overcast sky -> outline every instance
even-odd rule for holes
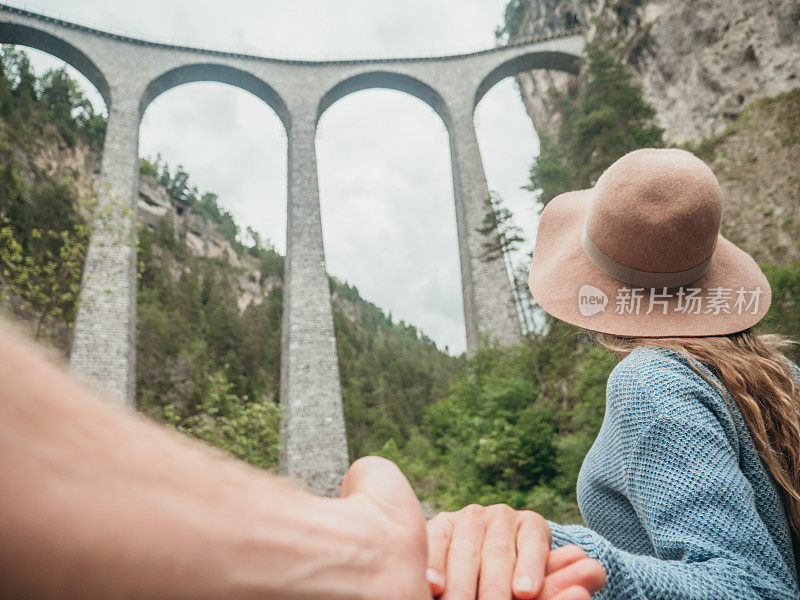
[[[418,326],[441,346],[457,354],[466,348],[448,140],[442,121],[424,102],[398,91],[368,90],[347,96],[331,107],[320,120],[317,145],[324,242],[329,273],[357,285],[362,295],[394,316]],[[225,3],[196,0],[139,0],[133,4],[96,0],[34,0],[15,4],[92,26],[147,39],[276,56],[313,59],[448,54],[494,46],[494,28],[500,24],[506,0],[338,0],[229,0]],[[160,153],[172,167],[182,163],[201,192],[214,191],[243,227],[252,226],[285,252],[286,168],[286,136],[276,115],[264,103],[245,92],[223,84],[195,83],[174,88],[156,99],[146,111],[141,128],[140,153],[147,157]],[[490,90],[476,110],[476,125],[489,185],[506,199],[530,239],[536,226],[532,194],[519,188],[526,183],[531,160],[538,152],[538,141],[513,79],[506,79]],[[37,54],[37,70],[56,63]]]

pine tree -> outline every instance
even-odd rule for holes
[[[657,125],[655,110],[643,99],[641,87],[633,82],[632,76],[612,49],[597,40],[586,45],[586,56],[582,70],[585,75],[585,88],[576,99],[561,93],[552,93],[554,108],[562,114],[562,122],[556,138],[551,140],[542,136],[539,155],[531,169],[529,190],[539,193],[539,199],[544,205],[561,193],[571,190],[590,188],[609,165],[628,152],[638,148],[663,146],[663,129]]]
[[[513,215],[509,209],[503,205],[503,201],[499,194],[492,191],[484,202],[485,214],[482,225],[477,231],[484,236],[482,260],[488,262],[503,259],[511,288],[517,314],[522,323],[525,337],[530,340],[533,331],[532,324],[529,320],[526,306],[520,291],[520,284],[517,273],[513,263],[512,254],[525,241],[522,235],[522,230],[513,222]],[[534,346],[530,344],[534,368],[541,389],[543,385],[540,370]]]

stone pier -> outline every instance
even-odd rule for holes
[[[288,175],[287,242],[284,286],[280,401],[283,409],[281,470],[305,482],[320,494],[334,495],[349,464],[332,314],[330,288],[325,263],[320,212],[315,143],[316,118],[313,112],[305,112],[293,117],[288,136]]]

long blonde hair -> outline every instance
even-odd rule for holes
[[[800,539],[800,389],[794,377],[789,363],[781,351],[793,342],[784,337],[772,334],[755,335],[750,329],[732,335],[701,337],[630,338],[598,334],[597,339],[602,345],[616,352],[627,353],[640,345],[650,345],[677,351],[683,355],[694,370],[717,389],[724,399],[728,391],[741,412],[758,452],[777,484],[783,497],[791,527]],[[688,357],[693,357],[710,370],[719,381],[714,380],[696,366]]]

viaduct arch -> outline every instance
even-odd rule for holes
[[[268,83],[251,73],[229,65],[212,62],[201,62],[182,65],[168,70],[149,82],[143,93],[140,103],[139,112],[142,117],[150,104],[163,93],[177,86],[189,83],[213,81],[230,85],[249,92],[264,102],[277,114],[286,130],[290,127],[290,115],[284,101]]]
[[[450,122],[448,111],[445,101],[436,90],[420,80],[410,76],[391,71],[377,70],[357,74],[337,83],[322,95],[317,113],[317,122],[328,108],[339,100],[350,94],[367,89],[382,88],[404,92],[428,104],[439,116],[447,127]]]
[[[449,135],[468,350],[473,351],[488,340],[508,345],[519,337],[520,329],[504,264],[481,262],[483,238],[477,231],[482,223],[488,189],[473,122],[474,108],[486,92],[503,78],[534,67],[575,72],[585,42],[578,29],[482,51],[448,56],[327,61],[289,60],[163,44],[118,35],[0,4],[0,42],[27,45],[61,58],[85,75],[102,94],[109,112],[93,228],[86,259],[70,360],[71,370],[123,407],[132,407],[135,396],[135,330],[136,308],[135,229],[138,188],[138,144],[140,119],[151,101],[169,88],[194,81],[218,81],[248,90],[274,109],[286,128],[288,143],[287,226],[280,401],[283,407],[281,469],[323,494],[335,494],[348,461],[332,315],[321,228],[315,144],[316,127],[321,114],[338,99],[361,89],[380,87],[404,91],[428,103],[443,120]]]
[[[85,76],[100,93],[107,107],[110,105],[110,92],[109,85],[105,77],[96,64],[84,53],[61,36],[52,34],[35,27],[8,21],[0,21],[0,39],[3,43],[24,45],[47,52],[69,64]],[[0,5],[0,9],[5,8]]]

